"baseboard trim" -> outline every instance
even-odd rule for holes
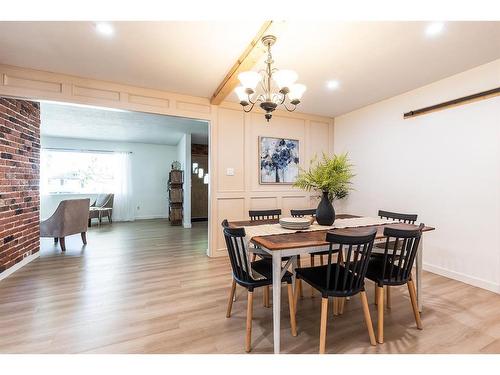
[[[428,263],[424,263],[423,266],[424,270],[443,276],[477,287],[491,291],[500,294],[500,285],[490,281],[475,277],[464,274],[459,272],[453,271],[434,265]]]
[[[40,256],[40,252],[39,251],[34,254],[28,256],[8,269],[0,273],[0,281],[6,278],[16,271]]]
[[[136,216],[134,220],[142,220],[159,219],[168,219],[168,215],[145,215],[143,216]]]

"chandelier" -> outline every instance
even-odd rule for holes
[[[306,86],[295,82],[298,77],[297,73],[291,70],[280,70],[272,67],[274,62],[271,52],[271,47],[276,41],[276,37],[272,35],[266,35],[261,40],[263,44],[267,49],[266,68],[258,72],[252,71],[241,72],[238,76],[241,85],[234,90],[245,112],[250,112],[256,103],[260,101],[260,107],[266,112],[265,117],[268,122],[272,117],[272,112],[281,104],[288,112],[293,112],[299,104],[303,94],[306,90]]]

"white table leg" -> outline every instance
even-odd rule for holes
[[[280,353],[280,323],[281,301],[281,257],[281,251],[272,251],[272,265],[273,287],[273,328],[274,350],[275,355]]]
[[[422,291],[421,283],[422,285],[422,274],[423,252],[423,235],[420,240],[417,252],[416,261],[416,280],[417,298],[418,308],[421,313],[423,309]]]

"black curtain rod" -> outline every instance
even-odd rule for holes
[[[448,107],[451,107],[468,103],[480,100],[486,99],[500,95],[500,87],[498,87],[493,89],[474,94],[456,99],[423,108],[404,113],[404,119],[409,118],[425,114],[431,112],[444,109]]]

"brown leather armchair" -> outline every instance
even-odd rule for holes
[[[106,194],[104,195],[99,195],[92,205],[90,206],[90,210],[88,222],[88,226],[91,227],[91,220],[96,217],[99,221],[99,226],[102,221],[102,217],[107,216],[108,222],[112,223],[112,215],[114,198],[114,194]]]
[[[60,202],[56,210],[52,216],[46,220],[40,223],[40,237],[53,237],[56,244],[59,240],[62,251],[66,251],[65,242],[65,237],[69,235],[80,233],[84,244],[87,244],[86,238],[87,224],[89,213],[90,199],[84,199],[64,200]]]

